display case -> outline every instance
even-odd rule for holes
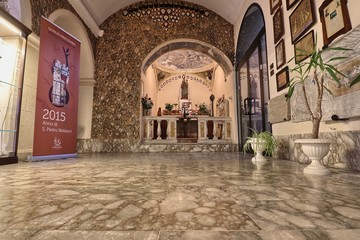
[[[0,97],[0,165],[12,163],[16,163],[18,159],[17,153],[19,125],[21,105],[25,57],[27,42],[27,37],[31,31],[20,22],[5,11],[0,8]]]

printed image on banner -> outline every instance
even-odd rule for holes
[[[40,156],[69,154],[76,153],[77,120],[80,56],[80,41],[43,17],[41,21],[40,46],[38,78],[37,86],[35,128],[34,137],[33,156]]]

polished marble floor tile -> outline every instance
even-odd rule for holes
[[[319,177],[304,175],[302,171],[305,166],[294,162],[271,159],[261,169],[251,163],[250,156],[239,153],[164,153],[102,154],[80,155],[78,159],[69,159],[44,162],[22,163],[12,165],[0,166],[0,239],[65,239],[126,239],[137,240],[144,239],[153,240],[242,239],[296,239],[360,239],[360,173],[332,169],[332,175]]]

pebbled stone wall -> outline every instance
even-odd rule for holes
[[[188,38],[202,41],[212,45],[223,51],[232,61],[234,57],[233,25],[209,10],[207,17],[200,17],[182,16],[174,22],[167,28],[152,18],[152,14],[145,14],[137,16],[124,15],[121,10],[108,18],[100,27],[105,33],[103,37],[97,40],[96,53],[96,82],[94,92],[92,139],[79,144],[83,146],[87,145],[87,149],[95,149],[92,145],[96,144],[95,150],[102,152],[129,151],[136,151],[140,141],[140,125],[141,109],[140,105],[141,91],[141,66],[144,59],[152,50],[160,44],[173,39]],[[171,9],[173,11],[179,11],[180,5]]]
[[[145,14],[141,16],[125,16],[122,9],[111,16],[99,27],[106,32],[103,37],[97,39],[87,27],[88,35],[92,42],[96,63],[93,115],[92,139],[78,141],[78,148],[80,152],[120,152],[137,151],[140,140],[140,131],[141,65],[145,57],[156,47],[160,44],[172,39],[188,38],[202,41],[221,49],[233,62],[234,56],[233,25],[229,23],[218,15],[207,10],[207,17],[195,17],[185,14],[165,28],[163,22],[154,21],[152,14]],[[68,1],[64,0],[30,0],[32,8],[32,29],[38,36],[40,31],[40,16],[48,17],[51,13],[60,8],[69,10],[81,19]],[[184,8],[183,2],[175,1],[177,5],[170,9],[173,11],[179,11]],[[186,3],[189,13],[195,12],[196,5]]]

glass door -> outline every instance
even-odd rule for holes
[[[0,165],[17,162],[18,158],[17,155],[18,133],[21,104],[21,100],[23,81],[23,71],[24,67],[27,36],[31,31],[28,29],[6,12],[0,9],[0,93]]]
[[[240,110],[239,112],[240,126],[239,140],[241,147],[248,137],[251,136],[252,129],[259,131],[271,131],[269,122],[268,124],[267,104],[269,97],[269,92],[267,72],[265,40],[265,36],[264,34],[254,43],[256,43],[248,52],[245,56],[245,58],[239,65],[238,79],[239,93],[238,91]]]

